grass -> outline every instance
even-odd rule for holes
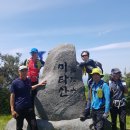
[[[7,123],[12,117],[11,115],[0,115],[0,130],[5,130],[5,127]]]
[[[130,116],[127,115],[126,118],[126,127],[127,129],[125,130],[130,130]],[[120,117],[117,117],[117,126],[118,130],[120,130],[119,127],[120,129],[119,118]],[[110,115],[108,119],[110,122],[111,120]]]
[[[129,93],[125,95],[127,100],[127,104],[126,107],[127,111],[126,122],[126,126],[127,130],[130,130],[130,108],[129,110],[130,106],[130,88],[129,86],[128,91]],[[120,127],[119,120],[119,116],[117,119],[117,124],[118,130],[120,130],[119,127],[120,129],[119,125]],[[109,119],[111,122],[110,118]]]
[[[126,126],[127,130],[130,130],[130,116],[127,116],[126,119]]]

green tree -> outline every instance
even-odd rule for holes
[[[18,75],[18,67],[20,63],[20,59],[21,55],[20,53],[16,53],[16,56],[8,55],[9,54],[2,55],[0,52],[0,114],[6,114],[10,113],[9,97],[10,94],[8,88],[11,83]]]
[[[10,55],[7,54],[3,55],[0,53],[0,87],[8,87],[12,81],[13,80],[18,76],[18,67],[20,63],[20,61],[21,53],[16,53],[16,56]]]
[[[126,74],[125,75],[125,80],[127,84],[128,87],[130,87],[130,72]]]
[[[110,78],[110,75],[109,74],[105,74],[103,78],[104,81],[108,83]]]
[[[125,73],[125,77],[124,78],[126,82],[126,84],[128,88],[129,92],[130,90],[130,71],[129,73]],[[130,108],[129,110],[130,106],[130,93],[128,93],[127,97],[126,95],[127,99],[127,112],[130,116]]]
[[[0,88],[0,114],[9,114],[10,112],[10,106],[9,102],[10,94],[7,88]]]

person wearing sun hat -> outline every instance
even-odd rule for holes
[[[92,71],[92,73],[90,73],[91,75],[98,74],[102,77],[101,78],[105,76],[103,75],[101,70],[98,68],[93,68]]]
[[[90,109],[91,109],[91,114],[94,126],[96,130],[104,130],[104,118],[105,120],[108,116],[108,115],[110,108],[110,90],[108,85],[101,79],[104,75],[103,75],[101,70],[98,68],[93,68],[92,71],[92,73],[90,73],[92,77],[93,81],[93,83],[90,88],[89,92],[88,96],[89,95],[87,104],[85,109],[87,109],[89,113]]]

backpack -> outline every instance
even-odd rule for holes
[[[80,66],[82,69],[83,74],[82,72],[83,76],[85,73],[85,76],[87,72],[88,74],[91,73],[92,69],[98,67],[102,72],[103,74],[103,70],[102,65],[100,62],[89,59],[86,63],[84,62],[80,63]]]
[[[103,71],[102,64],[98,61],[94,61],[96,66],[100,69],[101,69],[101,70],[103,74]]]

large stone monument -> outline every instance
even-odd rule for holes
[[[81,69],[77,67],[76,54],[75,47],[70,44],[66,44],[68,45],[64,45],[58,46],[58,47],[51,50],[48,55],[44,68],[41,80],[47,80],[47,84],[45,89],[40,88],[38,91],[37,96],[35,101],[36,109],[36,114],[39,118],[56,121],[57,120],[66,120],[78,118],[84,108],[85,102],[84,92],[84,88],[82,80],[82,74]]]

